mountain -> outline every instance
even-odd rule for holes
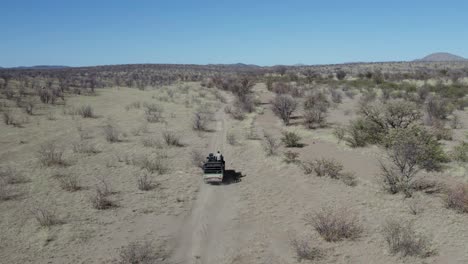
[[[58,69],[69,68],[69,66],[55,65],[37,65],[35,66],[23,66],[4,68],[5,67],[0,67],[0,69],[40,69],[46,70],[44,69]]]
[[[462,61],[468,61],[467,59],[460,56],[448,53],[442,52],[438,52],[440,53],[434,53],[427,56],[421,59],[416,60],[416,61],[425,62],[443,62]]]

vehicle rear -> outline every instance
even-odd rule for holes
[[[203,171],[204,169],[204,174],[203,178],[206,183],[220,183],[223,181],[224,171],[224,166],[223,162],[219,161],[208,161],[204,164]]]

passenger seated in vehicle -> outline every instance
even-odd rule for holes
[[[212,154],[214,153],[209,153],[209,156],[207,157],[208,161],[215,161],[216,159],[214,155]]]
[[[222,155],[221,155],[220,151],[217,151],[216,155],[216,159],[217,161],[221,161],[221,159]]]

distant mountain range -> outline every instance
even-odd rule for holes
[[[437,53],[434,53],[427,56],[421,59],[416,60],[414,61],[425,62],[447,62],[464,61],[468,61],[468,59],[464,58],[460,56],[449,53],[441,52]]]
[[[2,69],[54,69],[69,68],[69,66],[55,65],[38,65],[34,66],[22,66],[6,68],[4,67],[0,67]]]

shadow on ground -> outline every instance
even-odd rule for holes
[[[241,178],[245,177],[247,175],[244,175],[240,172],[238,172],[234,170],[225,170],[222,184],[228,184],[237,183],[241,181]]]

